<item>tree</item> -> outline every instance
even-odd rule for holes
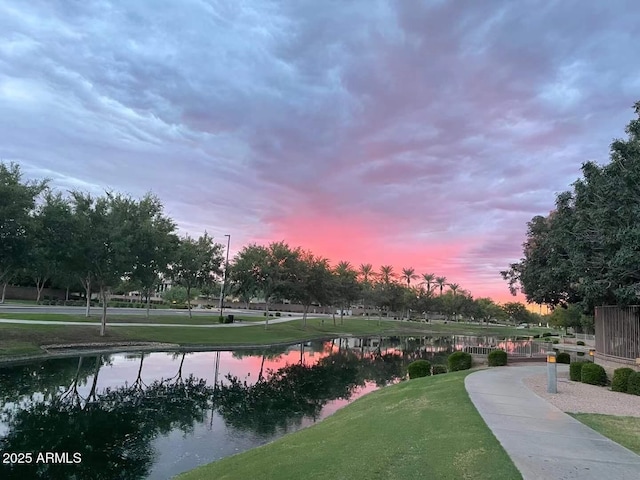
[[[427,295],[431,295],[431,287],[434,282],[436,276],[432,273],[426,273],[422,275],[423,280],[422,284],[427,286],[427,292],[426,290]]]
[[[132,245],[135,260],[131,271],[127,277],[129,281],[138,286],[141,292],[146,299],[146,314],[148,319],[149,313],[150,299],[161,279],[161,275],[169,273],[169,266],[178,251],[179,240],[175,233],[176,226],[173,220],[163,214],[163,206],[159,199],[148,193],[138,204],[135,212],[137,227],[133,234]]]
[[[580,304],[584,312],[591,313],[596,305],[618,304],[625,305],[637,302],[640,298],[640,220],[640,101],[634,107],[637,118],[632,120],[626,128],[627,140],[614,140],[611,146],[610,163],[602,167],[590,161],[582,165],[582,177],[573,183],[573,190],[561,193],[556,200],[556,209],[546,217],[534,217],[529,224],[527,240],[523,246],[524,257],[500,274],[509,282],[512,293],[522,289],[528,301],[547,304],[552,307]]]
[[[395,273],[393,271],[393,267],[388,265],[384,265],[380,267],[379,279],[380,278],[384,284],[389,284],[394,277],[395,277]]]
[[[363,300],[363,308],[368,316],[367,307],[367,303],[371,296],[372,292],[372,280],[376,277],[376,273],[373,270],[373,266],[368,263],[359,265],[358,274],[359,278],[361,282],[361,288],[363,295],[362,302]]]
[[[35,213],[30,219],[29,225],[28,248],[25,270],[34,280],[37,292],[36,301],[40,301],[43,288],[55,275],[61,275],[69,263],[73,253],[73,217],[69,201],[59,193],[55,194],[48,190],[45,194],[43,203],[37,208]]]
[[[291,287],[291,300],[300,302],[304,306],[302,323],[305,328],[308,311],[312,303],[327,304],[331,302],[331,294],[334,290],[332,275],[327,258],[318,257],[309,252],[300,251],[299,260],[296,270],[297,282]]]
[[[361,291],[360,286],[357,281],[357,273],[347,261],[342,261],[337,264],[334,270],[336,277],[336,283],[337,287],[336,292],[338,303],[340,306],[340,321],[343,325],[344,309],[360,297]]]
[[[410,267],[411,268],[403,268],[402,271],[402,277],[407,283],[407,287],[411,287],[411,280],[416,280],[414,279],[420,278],[415,273],[415,269]]]
[[[511,320],[517,323],[526,323],[531,322],[532,318],[532,313],[527,310],[525,305],[519,302],[508,302],[501,306]]]
[[[284,241],[271,243],[266,247],[253,244],[245,247],[235,256],[231,269],[231,278],[240,292],[262,292],[265,299],[265,329],[268,328],[269,310],[269,304],[274,297],[286,298],[296,294],[297,273],[300,273],[300,264],[299,260],[301,253],[299,248],[293,249]]]
[[[187,304],[190,318],[192,317],[191,304],[191,294],[192,290],[215,282],[216,276],[220,274],[223,260],[222,252],[223,248],[222,244],[214,243],[212,238],[206,232],[196,240],[187,235],[180,240],[173,262],[169,268],[170,276],[176,284],[185,287],[187,294]]]
[[[439,287],[440,293],[440,295],[441,297],[443,293],[443,289],[446,284],[446,277],[436,277],[435,282],[436,280],[436,283]]]
[[[553,310],[549,318],[549,325],[550,325],[556,328],[563,328],[566,334],[567,328],[573,328],[576,332],[581,332],[583,327],[582,320],[582,309],[580,305],[569,305],[566,307],[558,307]]]
[[[1,303],[3,303],[7,284],[20,268],[25,265],[28,248],[27,239],[29,215],[35,207],[37,197],[45,190],[48,180],[23,182],[20,166],[12,162],[8,165],[0,161],[0,281],[3,285]]]

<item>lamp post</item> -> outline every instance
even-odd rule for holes
[[[227,242],[226,257],[223,280],[221,287],[220,296],[219,308],[220,312],[221,319],[223,315],[224,301],[224,293],[226,285],[227,274],[228,266],[229,253],[230,239],[230,235],[226,233],[225,237],[229,240]]]

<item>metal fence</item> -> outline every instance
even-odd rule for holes
[[[544,357],[548,351],[553,350],[553,345],[549,342],[536,342],[532,340],[521,340],[517,341],[507,341],[499,342],[495,345],[489,346],[478,346],[468,345],[463,348],[463,351],[473,354],[482,355],[488,355],[491,351],[499,349],[506,351],[510,357],[524,357],[528,358],[535,357]]]
[[[629,360],[634,360],[640,358],[640,306],[619,307],[615,306],[602,306],[595,309],[595,324],[596,338],[595,347],[598,354]]]

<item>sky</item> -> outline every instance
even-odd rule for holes
[[[636,0],[586,1],[336,1],[194,0],[141,2],[100,0],[7,0],[0,2],[0,161],[19,163],[26,178],[47,178],[60,190],[78,189],[99,194],[109,189],[139,197],[150,191],[160,198],[182,234],[201,235],[205,230],[221,243],[231,234],[231,257],[246,244],[282,240],[328,258],[333,262],[385,264],[443,276],[477,296],[490,296],[499,301],[512,300],[499,272],[521,257],[528,222],[533,216],[549,214],[557,194],[570,188],[585,161],[607,162],[611,140],[622,137],[640,95],[640,6]]]

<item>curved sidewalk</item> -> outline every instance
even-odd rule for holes
[[[476,372],[466,377],[465,386],[474,405],[519,470],[524,480],[543,479],[595,479],[636,480],[640,478],[640,456],[605,437],[566,414],[531,391],[523,384],[522,379],[528,376],[545,373],[547,366],[514,366],[493,368]]]

